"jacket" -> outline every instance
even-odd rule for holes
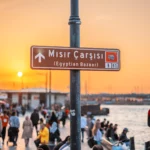
[[[39,114],[37,112],[33,112],[31,115],[31,118],[30,118],[33,124],[33,125],[37,125],[39,120]]]
[[[42,130],[40,130],[38,137],[39,140],[40,138],[40,143],[43,144],[48,144],[49,142],[49,131],[47,127],[43,127],[45,128]]]

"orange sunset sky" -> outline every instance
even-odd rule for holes
[[[114,93],[139,92],[150,92],[150,0],[79,0],[81,24],[81,41],[80,46],[83,47],[108,48],[118,48],[121,52],[121,68],[120,72],[107,72],[97,71],[95,72],[81,71],[81,92],[84,93],[86,88],[89,93],[109,92]],[[19,89],[21,86],[21,79],[17,77],[17,71],[23,71],[23,81],[24,87],[45,87],[45,75],[46,71],[36,70],[30,70],[30,47],[33,45],[58,46],[69,46],[69,28],[68,21],[70,14],[70,0],[0,0],[0,71],[0,88],[6,88],[10,89],[14,88]],[[63,91],[69,91],[69,85],[70,75],[69,71],[52,71],[52,89]]]

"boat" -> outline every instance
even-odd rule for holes
[[[108,115],[109,113],[109,108],[101,108],[101,105],[99,104],[95,104],[87,105],[89,104],[85,105],[82,105],[81,108],[81,114],[94,115],[94,116],[99,115]]]

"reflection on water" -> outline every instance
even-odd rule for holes
[[[107,118],[110,122],[115,124],[116,122],[119,126],[118,131],[119,135],[121,133],[123,128],[126,127],[129,129],[128,137],[134,136],[135,137],[135,141],[136,149],[139,150],[144,150],[144,144],[145,142],[150,140],[150,129],[147,125],[147,115],[148,111],[150,108],[150,106],[146,106],[140,105],[142,106],[137,105],[139,106],[115,105],[102,105],[103,108],[107,108],[106,107],[110,109],[110,113],[109,116],[101,116],[100,119],[102,122],[103,118]]]

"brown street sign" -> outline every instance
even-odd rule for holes
[[[32,69],[54,70],[80,70],[105,71],[119,71],[120,69],[120,51],[117,49],[94,48],[76,48],[64,47],[36,46],[32,46],[30,52],[30,64]]]

